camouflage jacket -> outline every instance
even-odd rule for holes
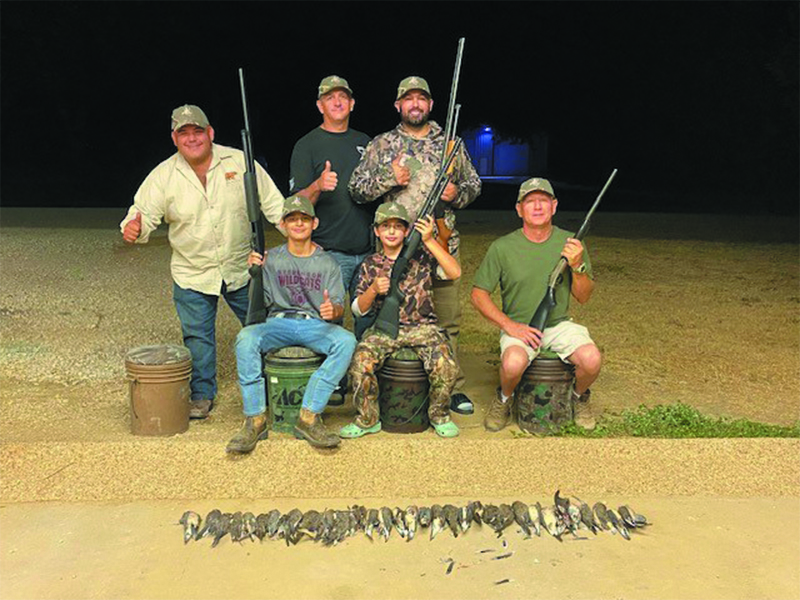
[[[432,324],[437,322],[437,317],[434,309],[433,296],[432,268],[436,261],[425,249],[416,253],[414,257],[409,261],[405,276],[399,283],[399,289],[403,298],[399,312],[399,324],[404,325]],[[360,267],[359,278],[356,290],[356,298],[364,293],[377,276],[390,277],[395,260],[381,253],[375,253],[366,257]],[[377,296],[369,312],[376,315],[382,307],[384,296]]]
[[[443,128],[434,121],[430,121],[430,132],[423,138],[416,138],[406,133],[400,123],[395,129],[377,136],[369,143],[360,162],[352,174],[349,185],[349,191],[356,202],[365,203],[377,200],[386,201],[398,201],[406,208],[412,220],[416,220],[417,214],[435,181],[442,159],[444,140]],[[456,221],[453,209],[463,208],[476,199],[481,190],[481,181],[463,144],[459,155],[455,158],[451,181],[458,186],[458,195],[451,204],[445,203],[445,224],[452,232],[448,245],[449,254],[457,257],[460,237],[455,227]],[[399,155],[408,155],[405,164],[411,171],[411,182],[405,187],[396,185],[392,163]],[[437,269],[438,276],[444,275]]]

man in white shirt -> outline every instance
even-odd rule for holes
[[[146,243],[162,219],[169,225],[168,238],[172,248],[171,269],[173,280],[173,298],[181,324],[184,343],[192,354],[191,407],[191,418],[205,418],[212,408],[217,389],[215,323],[219,295],[223,297],[243,325],[247,311],[249,278],[247,260],[250,250],[250,226],[245,199],[243,177],[246,170],[243,151],[214,144],[214,132],[204,112],[195,105],[183,105],[172,112],[172,139],[178,151],[153,169],[141,185],[120,227],[125,243]],[[270,223],[277,224],[280,219],[284,198],[266,171],[256,162],[256,174],[262,213]]]

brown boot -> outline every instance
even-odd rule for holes
[[[502,430],[506,425],[508,421],[510,413],[511,397],[504,403],[501,399],[501,389],[498,387],[496,391],[496,396],[485,416],[484,423],[485,428],[489,431],[496,432]]]
[[[255,447],[258,441],[267,439],[268,435],[268,424],[266,415],[262,414],[254,417],[246,417],[242,427],[229,442],[226,448],[226,452],[231,453],[250,453]]]
[[[296,437],[304,439],[310,443],[313,447],[328,448],[338,446],[341,441],[340,437],[334,433],[330,432],[325,426],[320,415],[316,414],[312,423],[308,424],[301,418],[298,419],[294,428],[294,433]]]
[[[573,391],[573,400],[574,420],[575,424],[587,430],[593,430],[596,426],[596,420],[592,412],[589,402],[591,393],[588,389],[578,397]]]

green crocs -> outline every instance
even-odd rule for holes
[[[446,438],[450,438],[455,437],[459,435],[459,428],[455,423],[451,421],[440,423],[433,423],[433,426],[437,434],[441,437]]]
[[[381,431],[381,424],[379,420],[375,425],[369,428],[362,428],[353,422],[341,428],[339,432],[339,437],[347,439],[353,439],[358,438],[370,433],[376,433]]]

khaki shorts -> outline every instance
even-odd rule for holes
[[[567,362],[568,358],[581,346],[594,343],[589,334],[587,328],[572,321],[566,320],[544,330],[540,348],[534,349],[521,340],[502,333],[500,341],[501,358],[507,348],[514,346],[522,347],[526,351],[529,361],[533,361],[542,348],[556,353],[562,361]]]

